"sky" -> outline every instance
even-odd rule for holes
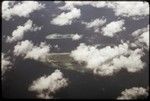
[[[130,1],[132,2],[124,1],[84,1],[12,1],[2,1],[2,40],[1,63],[2,98],[6,98],[49,99],[132,99],[147,98],[149,95],[149,23],[149,4],[145,1]],[[86,71],[82,72],[76,67],[72,70],[65,67],[58,68],[46,63],[48,56],[53,53],[68,53],[71,58],[79,64],[86,63],[82,68]]]

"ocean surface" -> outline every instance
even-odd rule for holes
[[[5,98],[36,98],[36,93],[28,91],[28,88],[34,80],[44,75],[50,75],[56,68],[48,66],[46,64],[30,59],[24,59],[21,57],[15,57],[13,54],[14,45],[18,42],[10,43],[6,43],[6,36],[10,35],[15,30],[18,25],[23,25],[30,18],[36,26],[43,26],[40,31],[32,32],[26,32],[23,40],[31,40],[34,44],[38,44],[41,42],[45,42],[53,46],[57,44],[61,48],[58,50],[52,47],[51,52],[59,52],[57,53],[66,52],[70,52],[75,49],[81,43],[85,43],[88,45],[105,44],[107,45],[112,44],[116,45],[120,44],[121,39],[125,41],[133,39],[131,33],[136,30],[147,26],[149,22],[149,17],[146,17],[143,19],[135,21],[130,18],[123,18],[126,20],[125,24],[126,30],[122,32],[113,38],[105,37],[100,34],[94,33],[93,29],[86,29],[84,25],[80,24],[81,21],[85,21],[88,22],[92,19],[101,18],[103,15],[107,19],[107,23],[111,22],[118,19],[114,14],[112,10],[107,8],[96,8],[89,6],[82,6],[77,8],[81,8],[81,17],[76,21],[70,25],[64,26],[58,26],[49,24],[53,17],[53,14],[59,15],[61,12],[54,3],[46,1],[42,2],[42,3],[46,4],[46,8],[31,13],[29,18],[17,17],[14,17],[8,21],[2,20],[2,53],[6,53],[10,56],[13,63],[14,64],[12,68],[6,72],[2,81],[2,96]],[[137,86],[137,87],[141,86],[146,88],[149,84],[149,52],[145,51],[146,55],[142,59],[147,65],[141,71],[134,73],[130,73],[125,70],[122,70],[112,76],[108,77],[100,76],[89,73],[82,73],[72,70],[60,69],[64,76],[64,77],[69,78],[69,86],[60,90],[55,95],[54,93],[54,98],[63,99],[71,98],[80,99],[113,99],[117,98],[124,89],[133,87]],[[74,34],[76,33],[84,35],[82,39],[78,41],[74,41],[70,39],[49,40],[45,38],[48,35],[53,33],[68,34]],[[63,5],[62,3],[58,5]]]

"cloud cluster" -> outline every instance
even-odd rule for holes
[[[35,26],[31,20],[28,20],[22,27],[21,25],[16,27],[18,28],[12,32],[12,36],[7,36],[6,42],[13,42],[23,39],[25,33],[29,31],[34,31],[41,30],[41,27],[39,27]]]
[[[67,10],[77,7],[77,6],[90,5],[97,8],[104,8],[102,7],[108,8],[113,10],[115,15],[117,16],[126,17],[132,17],[134,19],[139,19],[145,16],[149,15],[149,6],[148,2],[138,1],[130,1],[132,2],[125,1],[121,2],[117,1],[109,1],[111,2],[107,1],[87,1],[83,2],[79,1],[75,1],[69,2],[71,1],[66,1],[64,6],[60,7],[58,7],[62,10]]]
[[[74,19],[79,18],[81,16],[81,12],[80,9],[74,8],[72,9],[68,12],[67,13],[63,12],[59,15],[56,17],[52,19],[51,24],[57,25],[60,26],[67,25],[71,25]]]
[[[77,7],[77,6],[90,5],[94,7],[101,7],[99,6],[103,7],[106,6],[106,2],[102,1],[99,2],[95,1],[83,1],[85,2],[77,1],[65,1],[65,5],[60,7],[59,8],[59,9],[64,10],[70,10]]]
[[[132,35],[135,39],[134,38],[135,42],[131,44],[134,45],[136,48],[138,46],[146,48],[148,51],[149,49],[149,25],[146,25],[148,26],[141,29],[139,29],[133,32]]]
[[[43,42],[41,42],[39,46],[33,45],[34,44],[30,41],[26,40],[18,43],[17,44],[14,48],[14,52],[13,50],[15,56],[19,56],[19,55],[24,57],[25,58],[30,58],[36,60],[42,61],[42,62],[46,60],[47,55],[48,55],[50,50],[50,46]]]
[[[141,2],[137,1],[135,1],[129,2],[125,1],[123,2],[113,2],[113,4],[112,8],[114,11],[116,16],[132,17],[140,17],[149,15],[149,6],[148,2],[144,2],[140,1]]]
[[[142,99],[147,98],[149,94],[148,93],[147,89],[142,87],[133,87],[129,89],[124,89],[126,90],[121,92],[122,95],[116,98],[119,100],[125,100],[138,99]]]
[[[59,70],[55,70],[51,75],[47,76],[43,76],[34,81],[33,82],[31,86],[29,87],[29,91],[34,91],[38,93],[37,97],[45,99],[49,99],[53,97],[52,95],[62,88],[64,88],[68,86],[68,79],[66,78],[64,78],[63,73]]]
[[[4,74],[7,70],[11,68],[12,63],[10,62],[9,57],[6,57],[4,53],[1,53],[1,71],[3,76]]]
[[[39,10],[45,7],[44,6],[44,5],[39,3],[36,1],[22,1],[20,4],[20,2],[14,5],[15,1],[3,1],[2,4],[2,18],[6,19],[4,20],[9,20],[14,16],[25,17],[29,17],[29,15],[33,12],[37,10]]]
[[[143,69],[144,64],[141,60],[141,58],[143,55],[144,54],[142,50],[141,49],[131,50],[129,48],[128,44],[126,43],[121,44],[118,46],[113,47],[107,46],[101,49],[99,49],[95,46],[86,45],[82,43],[77,47],[77,49],[72,51],[70,56],[74,58],[75,60],[79,62],[79,63],[84,62],[86,63],[86,68],[89,69],[93,70],[93,73],[96,74],[104,76],[109,76],[117,72],[123,68],[127,70],[129,72],[136,72],[142,69]]]
[[[62,34],[54,33],[56,34],[51,34],[46,36],[46,39],[64,39],[71,38],[73,40],[78,40],[82,38],[82,35],[76,34],[78,33],[74,34]]]
[[[88,68],[92,68],[97,67],[107,60],[121,54],[126,53],[128,49],[128,45],[126,43],[122,44],[117,47],[117,46],[113,48],[112,48],[109,46],[107,46],[101,49],[97,49],[96,46],[90,46],[86,45],[83,43],[81,43],[77,48],[77,49],[72,51],[71,54],[71,55],[75,60],[81,62],[79,61],[83,61],[87,62],[87,66]]]
[[[100,31],[99,27],[104,25],[106,23],[106,19],[104,17],[100,19],[98,18],[90,22],[80,22],[85,25],[86,25],[86,28],[94,28],[95,33],[96,32],[100,32]]]
[[[110,75],[110,76],[119,71],[122,69],[126,69],[129,72],[133,73],[139,71],[144,68],[145,62],[144,64],[141,60],[142,55],[143,57],[143,53],[141,49],[137,49],[133,51],[129,51],[131,52],[127,54],[130,56],[122,55],[121,55],[118,57],[113,58],[111,61],[106,61],[108,62],[102,65],[97,68],[95,68],[93,72],[95,73],[93,74],[96,74],[104,76]]]
[[[115,21],[111,22],[104,27],[102,29],[102,33],[104,36],[113,37],[115,35],[117,34],[115,33],[118,33],[126,29],[124,28],[126,27],[123,27],[124,24],[124,20],[118,20],[120,21]]]

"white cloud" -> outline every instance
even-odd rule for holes
[[[115,15],[117,16],[126,17],[133,17],[131,18],[136,19],[138,20],[144,17],[145,16],[149,15],[149,4],[148,2],[138,1],[130,1],[132,2],[126,1],[121,2],[117,1],[83,1],[85,2],[77,1],[66,1],[64,6],[60,7],[58,7],[62,10],[69,10],[78,6],[89,5],[90,5],[97,8],[103,8],[105,7],[113,10]]]
[[[94,46],[88,46],[82,43],[77,47],[77,49],[72,51],[71,54],[71,55],[75,60],[80,62],[81,60],[81,62],[84,61],[87,63],[87,68],[93,68],[97,67],[103,63],[107,60],[114,57],[122,54],[127,52],[128,48],[128,45],[126,43],[122,44],[121,43],[118,47],[116,46],[113,48],[112,48],[109,46],[107,46],[101,49],[98,49]]]
[[[132,34],[132,36],[136,37],[149,30],[149,25],[146,25],[148,26],[134,31]]]
[[[121,56],[118,58],[114,58],[112,62],[115,67],[120,67],[125,68],[129,71],[127,72],[135,72],[140,70],[143,69],[144,64],[145,65],[142,61],[141,58],[144,54],[142,50],[140,49],[136,49],[133,51],[131,51],[130,55],[128,57],[122,56]]]
[[[16,46],[15,44],[14,51],[14,55],[19,56],[19,55],[23,56],[27,55],[25,54],[27,53],[32,50],[32,49],[34,46],[32,42],[27,40],[19,42],[18,42]]]
[[[36,27],[36,26],[32,24],[34,23],[30,20],[29,20],[22,26],[17,26],[17,29],[12,32],[12,36],[7,36],[6,42],[13,42],[23,39],[24,35],[24,33],[28,32],[29,31],[34,31],[41,30],[41,27]]]
[[[137,1],[135,1],[129,2],[125,1],[123,2],[114,2],[114,6],[112,7],[114,11],[116,16],[132,17],[136,17],[140,16],[138,17],[145,16],[149,15],[149,6],[148,2],[139,1],[141,2]]]
[[[82,35],[80,35],[76,33],[76,34],[72,36],[72,40],[78,40],[82,38]]]
[[[55,18],[52,19],[51,24],[62,26],[65,25],[71,25],[73,20],[80,17],[81,15],[80,9],[74,8],[70,10],[71,11],[66,13],[64,12],[63,12]]]
[[[60,7],[59,8],[59,9],[64,10],[68,10],[78,7],[76,6],[90,5],[97,8],[106,7],[108,4],[108,2],[102,1],[83,1],[85,2],[79,1],[65,1],[65,5]],[[110,5],[110,4],[109,3],[109,5]]]
[[[82,35],[76,34],[78,33],[74,34],[62,34],[54,33],[56,34],[51,34],[46,36],[46,39],[65,39],[69,38],[73,40],[78,40],[82,38]]]
[[[149,31],[145,32],[144,33],[140,35],[139,40],[139,42],[143,42],[146,43],[147,47],[149,47]]]
[[[4,20],[9,20],[14,16],[25,17],[29,17],[29,15],[33,12],[37,10],[39,10],[45,7],[44,6],[44,5],[39,3],[35,1],[22,1],[20,4],[20,2],[16,4],[15,5],[9,4],[12,2],[8,1],[3,1],[2,4],[2,18],[6,19]],[[13,4],[14,4],[15,1],[13,1]]]
[[[115,21],[111,22],[104,27],[102,29],[102,33],[104,36],[113,37],[115,35],[117,34],[115,33],[118,33],[126,29],[124,28],[126,27],[123,27],[124,24],[124,20],[118,20],[120,21]]]
[[[3,76],[4,74],[7,70],[11,68],[12,64],[9,59],[9,57],[6,57],[4,53],[1,53],[1,71]]]
[[[34,46],[31,51],[30,51],[26,54],[25,58],[31,58],[35,60],[45,61],[48,54],[49,54],[50,48],[48,45],[45,44],[47,43],[41,42],[42,43],[38,46]]]
[[[142,70],[145,64],[141,61],[141,57],[143,56],[143,53],[141,49],[137,49],[133,51],[129,50],[131,52],[127,54],[129,55],[128,57],[123,55],[121,55],[112,59],[113,60],[109,61],[106,63],[102,65],[97,68],[95,68],[93,72],[95,73],[93,74],[96,74],[104,76],[110,76],[124,68],[125,69],[129,72],[133,73],[141,70],[141,68]]]
[[[43,76],[34,81],[33,82],[31,86],[29,87],[29,91],[34,91],[38,93],[37,97],[41,98],[48,99],[52,98],[54,93],[55,93],[62,88],[64,88],[68,86],[68,79],[64,78],[63,73],[59,70],[54,70],[56,71],[51,74],[52,75],[47,76]]]
[[[65,4],[66,5],[59,7],[59,9],[64,10],[70,10],[77,7],[74,6],[80,6],[87,5],[91,2],[87,1],[82,2],[80,1],[66,1],[64,2]]]
[[[100,19],[98,17],[97,19],[90,21],[92,22],[81,22],[81,23],[86,25],[86,28],[94,28],[95,33],[96,32],[99,32],[100,31],[99,27],[104,25],[106,23],[106,19],[104,17]]]
[[[142,87],[133,87],[129,89],[124,89],[126,90],[121,92],[122,95],[116,98],[119,100],[128,100],[135,99],[139,99],[143,98],[141,99],[147,98],[149,94],[148,93],[147,89]]]
[[[94,74],[97,74],[103,76],[110,76],[124,68],[125,69],[129,72],[135,72],[139,71],[144,68],[145,63],[142,62],[141,58],[144,54],[142,49],[137,49],[133,50],[129,49],[129,45],[127,43],[123,43],[118,46],[113,47],[107,46],[101,49],[99,49],[95,46],[89,46],[82,43],[77,48],[77,49],[72,51],[70,56],[74,58],[75,60],[79,62],[79,63],[84,62],[86,63],[86,67],[85,68],[92,70]]]
[[[63,2],[64,1],[52,1],[56,4],[59,4]]]
[[[34,44],[30,41],[26,40],[18,43],[17,44],[14,48],[14,55],[19,56],[19,55],[24,57],[25,58],[30,58],[36,60],[42,61],[42,62],[46,60],[46,56],[48,55],[50,50],[50,46],[43,42],[41,42],[39,46],[33,45]]]
[[[146,48],[148,51],[149,49],[149,25],[146,25],[148,26],[141,29],[139,29],[133,32],[132,35],[135,39],[134,38],[135,42],[133,44],[137,45],[135,46],[137,47],[138,46]]]

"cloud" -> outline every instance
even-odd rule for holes
[[[71,25],[73,20],[80,17],[81,15],[80,9],[74,8],[72,9],[68,12],[67,13],[63,12],[59,15],[56,17],[52,19],[51,24],[52,24],[60,26],[67,25]]]
[[[51,34],[46,36],[46,39],[64,39],[71,38],[73,40],[78,40],[82,38],[82,35],[76,34],[78,33],[74,34],[62,34],[54,33],[56,34]]]
[[[99,27],[104,25],[106,23],[106,19],[103,17],[100,19],[98,18],[90,22],[80,22],[85,25],[86,25],[86,28],[94,28],[95,33],[96,32],[99,32],[100,31]]]
[[[131,52],[127,54],[130,56],[122,55],[121,55],[118,57],[113,58],[112,60],[102,65],[97,68],[95,68],[93,72],[95,73],[93,74],[96,74],[104,76],[110,76],[124,68],[125,69],[129,72],[133,73],[136,72],[140,71],[144,66],[146,64],[141,61],[141,57],[143,56],[143,53],[141,49],[137,49],[133,51],[129,51]]]
[[[66,1],[64,2],[65,4],[66,5],[59,7],[59,9],[64,10],[68,10],[78,7],[76,6],[80,7],[78,6],[90,5],[97,8],[106,7],[108,4],[108,2],[102,1],[83,1],[85,2],[79,1]]]
[[[52,1],[56,4],[59,4],[63,2],[64,1]]]
[[[88,46],[83,43],[81,43],[77,48],[77,49],[72,51],[71,54],[71,55],[75,60],[80,62],[81,61],[85,61],[87,64],[87,68],[93,68],[97,67],[107,60],[114,57],[122,54],[127,52],[128,48],[128,45],[125,43],[118,46],[119,47],[115,46],[116,47],[112,48],[109,46],[107,46],[101,49],[97,49],[96,46],[90,46],[90,45]]]
[[[149,25],[146,25],[148,26],[141,29],[139,29],[133,32],[132,35],[134,38],[135,42],[133,43],[135,46],[136,48],[138,46],[146,48],[148,51],[149,49]]]
[[[6,42],[11,42],[9,43],[13,42],[23,39],[25,33],[29,31],[34,31],[41,30],[41,27],[39,27],[35,26],[31,20],[29,20],[22,26],[17,26],[17,29],[12,32],[12,36],[7,36]]]
[[[117,16],[126,17],[130,17],[134,19],[134,20],[138,20],[148,15],[149,15],[149,6],[148,2],[138,1],[130,1],[132,2],[125,1],[121,2],[123,1],[119,2],[121,1],[84,1],[86,2],[77,1],[69,2],[71,1],[66,1],[64,6],[60,7],[59,8],[59,9],[64,10],[69,10],[78,6],[89,5],[96,8],[108,8],[113,10],[115,15]]]
[[[9,57],[6,57],[4,53],[1,53],[1,67],[2,77],[7,70],[12,68],[12,64],[9,59]]]
[[[47,43],[41,42],[39,46],[34,46],[31,51],[30,51],[26,54],[25,58],[30,58],[36,60],[45,61],[48,54],[49,54],[50,48],[48,45],[45,44]]]
[[[149,15],[149,6],[148,2],[139,1],[141,2],[137,1],[135,1],[129,2],[125,1],[123,2],[112,2],[114,3],[112,7],[114,11],[116,16],[132,17],[137,18],[138,17],[145,16]]]
[[[120,21],[115,21],[111,22],[104,27],[102,29],[102,34],[105,36],[112,37],[118,33],[126,29],[125,28],[124,26],[123,28],[124,22],[124,20],[118,20]]]
[[[147,98],[149,94],[148,93],[147,89],[142,87],[133,87],[129,89],[124,89],[126,90],[121,92],[122,95],[116,98],[119,100],[125,100],[138,99],[142,99]]]
[[[55,70],[51,75],[47,76],[45,76],[45,75],[41,77],[34,81],[33,82],[31,86],[29,87],[29,91],[34,91],[38,93],[37,97],[47,99],[53,98],[53,94],[55,93],[62,88],[64,88],[68,86],[68,79],[66,78],[64,78],[63,73],[59,70]]]
[[[139,42],[147,43],[146,44],[149,48],[149,31],[146,32],[144,32],[144,33],[140,35],[139,40]]]
[[[125,69],[129,72],[133,72],[132,73],[139,71],[144,68],[145,62],[144,64],[141,60],[141,58],[144,54],[142,49],[138,49],[138,48],[134,50],[129,49],[129,45],[127,43],[123,43],[117,46],[112,47],[108,46],[107,46],[103,48],[99,49],[95,46],[86,45],[82,43],[77,47],[77,49],[72,51],[70,55],[72,57],[77,61],[80,63],[84,62],[86,63],[86,67],[84,68],[90,69],[95,74],[103,76],[110,76],[124,68]]]
[[[23,1],[18,3],[14,5],[14,1],[15,2],[14,0],[12,5],[12,2],[8,1],[3,1],[2,4],[2,18],[6,19],[4,20],[9,20],[14,16],[25,17],[29,17],[29,15],[33,12],[37,10],[39,10],[43,8],[44,8],[45,5],[39,3],[35,1]]]
[[[142,61],[141,58],[144,54],[142,49],[134,49],[136,50],[132,50],[130,54],[129,52],[129,56],[121,56],[118,58],[114,58],[112,62],[115,67],[119,67],[126,68],[128,72],[136,72],[144,68],[142,67],[145,65]]]
[[[18,44],[16,46],[15,44],[14,51],[14,55],[19,56],[19,55],[23,56],[27,55],[25,54],[27,53],[32,50],[32,49],[34,46],[32,42],[27,40],[24,41],[16,43]]]
[[[82,38],[82,35],[80,35],[76,33],[76,34],[72,36],[72,40],[78,40]]]
[[[46,56],[48,55],[50,50],[50,46],[45,43],[46,42],[41,42],[39,46],[33,45],[34,44],[30,41],[26,40],[18,43],[17,44],[14,48],[14,52],[13,50],[15,56],[21,56],[25,58],[26,60],[26,58],[30,58],[36,60],[42,61],[42,62],[46,60]]]
[[[148,26],[140,29],[135,30],[132,34],[133,37],[137,37],[143,33],[149,30],[149,25],[146,25]]]

